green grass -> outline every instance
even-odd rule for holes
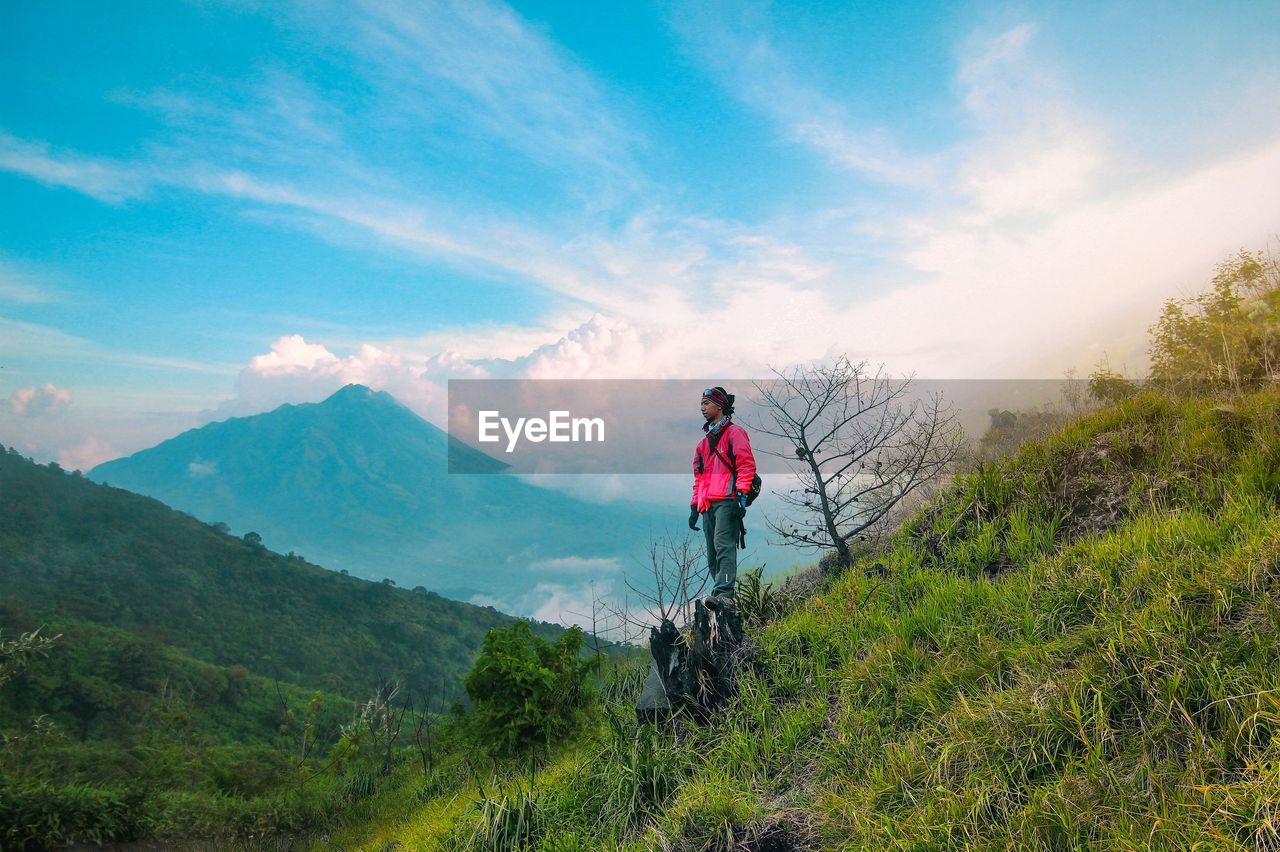
[[[1268,390],[1222,408],[1211,402],[1143,395],[1085,418],[1005,459],[958,478],[885,546],[817,597],[753,633],[757,664],[742,677],[740,695],[712,725],[667,731],[638,726],[622,700],[603,709],[602,722],[577,741],[557,769],[505,790],[500,802],[458,804],[433,835],[452,848],[649,849],[803,848],[884,849],[1280,848],[1280,405],[1280,393]],[[862,571],[878,560],[885,571]]]

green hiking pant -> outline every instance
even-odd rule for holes
[[[735,500],[728,499],[712,502],[709,509],[701,515],[705,537],[709,573],[715,582],[711,594],[722,596],[733,597],[735,592],[737,554],[741,524]]]

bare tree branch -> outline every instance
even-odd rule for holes
[[[913,400],[909,393],[915,377],[893,380],[881,369],[869,375],[865,363],[854,364],[843,356],[830,365],[798,367],[776,372],[774,380],[756,384],[770,423],[752,425],[761,432],[787,441],[793,452],[776,451],[771,454],[791,461],[801,487],[778,495],[789,510],[787,517],[766,519],[766,523],[783,541],[795,546],[837,550],[843,563],[850,559],[849,542],[873,532],[912,493],[945,472],[961,447],[963,436],[949,405],[937,393],[924,400]]]
[[[668,619],[678,626],[689,623],[693,617],[694,602],[704,593],[711,578],[706,566],[703,548],[691,537],[665,537],[650,540],[647,554],[646,577],[651,583],[643,583],[632,577],[625,578],[626,604],[620,609],[615,609],[613,615],[622,623],[645,631]],[[636,609],[631,606],[633,597],[637,604]]]

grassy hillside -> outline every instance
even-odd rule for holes
[[[534,775],[514,772],[418,805],[389,795],[344,841],[344,847],[383,848],[388,842],[454,848],[652,849],[1239,848],[1280,848],[1280,392],[1268,389],[1223,405],[1140,394],[959,479],[887,544],[814,597],[754,634],[754,662],[732,707],[713,725],[674,733],[636,725],[624,702],[604,707],[603,722]]]

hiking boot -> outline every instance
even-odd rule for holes
[[[719,612],[722,607],[732,604],[732,600],[724,596],[718,595],[709,595],[704,600],[704,605],[706,609],[712,612]]]

